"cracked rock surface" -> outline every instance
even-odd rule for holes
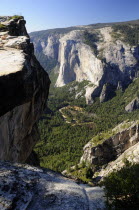
[[[98,187],[92,188],[94,187],[88,187],[85,185],[79,185],[72,181],[57,173],[50,170],[32,167],[28,165],[20,164],[11,164],[7,162],[0,162],[0,209],[3,210],[11,209],[18,210],[26,210],[24,209],[33,210],[38,210],[36,209],[43,210],[45,209],[50,210],[81,210],[104,209],[105,205],[104,204],[104,200],[103,195],[104,197],[103,189]]]
[[[10,17],[0,17],[0,22],[2,26],[0,29],[0,102],[1,100],[0,107],[0,160],[10,161],[15,162],[25,162],[28,157],[32,151],[32,149],[36,143],[39,139],[36,123],[46,106],[47,99],[48,95],[50,82],[49,78],[47,74],[41,66],[34,55],[34,51],[33,44],[31,43],[25,27],[25,21],[22,17],[13,19]]]

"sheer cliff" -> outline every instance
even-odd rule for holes
[[[47,74],[36,59],[34,55],[34,51],[33,44],[31,43],[25,27],[25,20],[19,16],[13,17],[0,17],[0,88],[0,96],[1,100],[0,109],[0,160],[7,160],[14,161],[23,162],[27,159],[31,152],[33,147],[39,139],[39,137],[36,123],[45,108],[49,90],[49,86],[50,82],[49,78]]]
[[[35,46],[35,52],[38,58],[44,66],[46,71],[50,73],[54,86],[51,86],[50,94],[49,107],[54,113],[54,117],[49,116],[50,118],[46,120],[47,124],[51,130],[52,136],[43,133],[43,127],[45,127],[45,121],[39,126],[42,133],[42,142],[36,146],[36,151],[44,161],[41,161],[42,166],[51,168],[58,171],[62,171],[69,168],[69,166],[76,165],[82,155],[82,149],[94,136],[99,142],[99,135],[101,139],[101,133],[106,133],[120,123],[126,120],[133,121],[138,120],[138,90],[139,50],[139,20],[121,23],[115,23],[97,24],[91,25],[49,30],[30,33],[31,38]],[[94,148],[93,146],[84,150],[84,159],[86,163],[93,150],[105,149],[109,151],[106,155],[114,156],[116,159],[120,153],[118,155],[114,145],[112,145],[108,140],[105,148],[105,142]],[[124,153],[126,148],[134,146],[134,145],[123,142],[116,145],[120,150],[123,144],[123,149],[121,153]],[[45,67],[45,59],[50,61],[51,65]],[[47,148],[43,141],[46,135],[47,135]],[[53,148],[52,142],[56,135],[55,148]],[[59,144],[56,139],[59,139],[62,150],[58,150]],[[100,159],[95,153],[91,159]],[[103,151],[100,151],[100,156],[103,156]],[[49,126],[54,123],[54,127]],[[69,157],[65,162],[65,157]],[[89,107],[86,103],[85,102],[89,103]],[[114,160],[111,156],[111,161]],[[103,141],[106,139],[102,137]]]
[[[139,161],[138,154],[139,139],[138,132],[139,128],[138,121],[134,121],[138,116],[138,78],[132,84],[128,86],[138,75],[138,60],[139,56],[138,43],[138,38],[127,40],[127,37],[123,36],[120,29],[116,30],[109,25],[101,26],[92,29],[92,26],[70,28],[63,32],[52,34],[47,36],[47,41],[44,33],[44,40],[35,37],[35,50],[47,58],[48,61],[56,61],[58,71],[58,77],[55,85],[58,87],[63,86],[75,80],[79,82],[86,80],[90,81],[89,85],[85,82],[86,94],[86,98],[88,103],[93,101],[94,97],[99,96],[101,102],[108,100],[108,96],[117,89],[120,89],[115,98],[105,103],[96,102],[90,106],[79,107],[77,106],[67,106],[68,98],[63,91],[62,96],[66,97],[66,108],[57,101],[55,97],[51,101],[56,106],[52,116],[43,116],[45,119],[41,121],[40,126],[42,130],[42,140],[38,146],[43,163],[50,161],[52,168],[55,163],[64,166],[65,162],[68,166],[69,171],[73,172],[73,177],[78,179],[78,171],[81,176],[77,181],[82,180],[87,182],[93,178],[100,176],[105,176],[112,171],[123,166],[123,159],[126,158],[136,163]],[[0,94],[1,98],[0,113],[0,185],[0,209],[54,209],[58,210],[65,209],[79,209],[83,210],[100,209],[105,209],[103,189],[98,187],[92,188],[80,185],[59,174],[47,169],[41,168],[37,168],[24,164],[4,162],[6,160],[14,162],[24,162],[31,152],[33,147],[38,139],[38,135],[36,123],[45,107],[48,94],[50,81],[48,76],[34,56],[33,48],[25,28],[25,22],[23,17],[15,16],[17,17],[0,17],[0,57],[1,61],[0,70],[0,81],[1,87]],[[80,154],[80,146],[85,145],[83,155],[79,165],[76,159]],[[112,129],[114,125],[130,117],[130,122],[123,123]],[[74,87],[68,86],[69,90],[78,89],[77,85]],[[63,112],[67,117],[68,121],[59,114]],[[136,31],[136,26],[128,26],[129,31],[133,27]],[[92,138],[94,136],[92,140],[85,146],[86,142]],[[128,87],[124,94],[123,88]],[[47,122],[52,119],[52,125]],[[41,151],[46,155],[44,159]],[[72,159],[74,162],[67,164]],[[70,167],[75,162],[76,166]],[[81,89],[85,88],[81,84]]]
[[[51,60],[57,60],[58,68],[58,77],[55,85],[59,87],[63,86],[73,81],[80,81],[86,80],[90,81],[90,85],[86,87],[86,92],[85,96],[87,101],[87,103],[91,103],[96,96],[100,96],[101,102],[108,100],[108,94],[113,95],[116,89],[122,88],[123,89],[129,85],[138,75],[139,51],[138,43],[139,43],[138,37],[137,37],[136,41],[128,37],[127,36],[131,33],[130,30],[135,31],[135,35],[133,32],[133,37],[139,34],[137,32],[138,29],[137,20],[136,24],[133,22],[120,25],[125,29],[123,34],[121,27],[115,29],[115,25],[120,26],[116,24],[109,24],[99,25],[85,26],[63,29],[58,29],[31,33],[31,38],[35,45],[35,49],[36,53],[40,52],[44,55]]]
[[[39,138],[36,124],[41,114],[46,107],[46,103],[48,95],[50,82],[49,77],[34,56],[33,47],[25,28],[25,21],[23,17],[16,16],[12,17],[0,17],[0,96],[1,100],[0,109],[0,209],[3,210],[13,209],[17,210],[30,209],[52,209],[59,210],[63,209],[67,210],[72,209],[78,209],[85,210],[103,208],[105,207],[103,196],[104,194],[103,190],[98,187],[92,189],[88,188],[87,190],[83,187],[57,173],[47,169],[33,167],[25,164],[9,162],[25,162],[31,152],[33,147]],[[91,195],[93,191],[93,196]]]

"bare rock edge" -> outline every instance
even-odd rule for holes
[[[10,161],[15,162],[25,162],[39,138],[38,132],[37,128],[36,123],[46,106],[48,95],[50,82],[49,78],[47,74],[41,66],[34,55],[34,48],[32,43],[31,43],[25,27],[25,20],[21,18],[13,19],[9,17],[0,17],[0,20],[4,26],[3,29],[0,29],[0,101],[1,99],[0,108],[0,160]]]
[[[27,165],[21,164],[11,164],[7,162],[0,162],[0,209],[5,210],[9,209],[20,210],[38,210],[36,209],[43,210],[45,209],[50,210],[75,210],[79,209],[82,210],[103,209],[105,208],[104,201],[104,194],[103,189],[98,187],[90,188],[87,187],[85,188],[68,179],[57,173],[47,169],[38,168]]]

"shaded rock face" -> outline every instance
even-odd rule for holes
[[[116,132],[116,134],[105,140],[104,141],[103,143],[96,145],[98,146],[93,146],[93,140],[88,143],[84,148],[84,153],[82,157],[81,158],[81,162],[85,161],[86,162],[96,165],[103,166],[101,165],[107,164],[111,161],[116,159],[124,152],[129,148],[139,142],[139,126],[137,122],[132,122],[132,126],[131,124],[130,127],[126,129],[121,129],[121,130]]]
[[[1,28],[0,31],[8,31],[9,35],[14,36],[28,36],[25,26],[25,24],[26,22],[22,16],[19,16],[19,19],[18,17],[13,19],[12,20],[11,16],[0,16],[0,22],[5,25],[5,29]]]
[[[58,60],[59,46],[59,40],[61,36],[61,35],[56,33],[52,35],[51,34],[47,35],[46,36],[44,39],[38,39],[38,36],[35,36],[35,37],[31,35],[31,38],[34,44],[35,51],[39,52],[37,53],[41,52],[45,55],[50,59],[54,59]]]
[[[119,83],[122,89],[126,87],[132,82],[132,80],[138,76],[139,46],[130,46],[129,44],[125,43],[119,39],[115,41],[111,35],[112,31],[112,27],[108,27],[92,30],[92,34],[93,33],[98,34],[99,38],[98,42],[94,44],[97,46],[98,55],[95,54],[90,46],[85,44],[84,35],[84,30],[91,30],[87,25],[85,28],[83,27],[79,30],[73,30],[69,32],[65,33],[57,33],[57,34],[47,31],[47,35],[43,34],[42,40],[36,38],[35,33],[31,34],[31,37],[35,45],[35,50],[41,49],[41,50],[46,56],[57,59],[59,66],[59,74],[56,82],[56,86],[59,87],[63,86],[73,81],[79,81],[88,80],[96,87],[91,89],[86,87],[86,93],[85,95],[87,103],[92,103],[94,98],[101,95],[101,102],[105,101],[109,99],[109,89],[104,90],[104,86],[107,85],[112,87],[111,94],[112,96],[114,94],[115,90],[119,88]]]
[[[26,161],[26,163],[30,165],[38,167],[36,166],[40,166],[40,161],[38,156],[34,150],[33,150],[29,156]]]
[[[138,143],[134,145],[129,148],[124,152],[115,160],[109,163],[108,164],[105,168],[102,168],[99,172],[98,174],[97,172],[97,177],[101,177],[103,180],[103,177],[107,176],[110,173],[115,170],[120,170],[125,164],[124,160],[127,160],[132,163],[138,164],[139,162],[139,141]]]
[[[130,112],[135,111],[133,110],[139,109],[139,98],[137,97],[131,101],[125,108],[125,111]]]
[[[36,59],[34,55],[33,45],[30,40],[25,28],[25,21],[22,19],[15,19],[11,20],[5,18],[3,23],[6,27],[6,30],[0,32],[0,100],[1,98],[0,110],[0,160],[4,160],[17,161],[24,162],[30,154],[34,145],[39,139],[36,123],[46,106],[46,101],[48,96],[50,80],[47,74]]]
[[[4,162],[0,162],[0,193],[1,191],[0,199],[0,209],[5,210],[10,209],[21,210],[26,209],[30,210],[34,210],[38,209],[41,210],[45,209],[50,210],[54,209],[56,210],[60,210],[64,209],[67,210],[71,209],[74,210],[78,209],[83,210],[90,210],[93,208],[89,208],[89,204],[87,196],[85,192],[82,187],[71,181],[61,175],[46,169],[35,168],[28,165],[16,164],[12,165]]]
[[[104,84],[100,95],[100,101],[101,103],[107,101],[112,98],[115,94],[115,90],[116,90],[114,86],[109,84],[105,84],[105,86]]]

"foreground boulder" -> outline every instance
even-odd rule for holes
[[[25,20],[21,17],[0,17],[1,24],[2,26],[0,30],[0,97],[1,101],[0,106],[0,160],[8,160],[13,161],[24,162],[30,154],[33,147],[39,139],[36,123],[46,106],[46,101],[48,96],[50,80],[47,74],[36,59],[34,55],[33,44],[31,43],[25,27]]]
[[[104,209],[105,205],[104,204],[104,193],[102,189],[97,187],[95,188],[85,188],[68,179],[57,173],[50,171],[52,170],[38,168],[27,165],[19,164],[15,164],[11,165],[10,163],[6,162],[0,162],[0,209],[5,210],[9,209],[20,210],[38,210],[36,209],[43,210],[45,209],[50,210],[63,210],[61,209],[68,210],[91,210]]]

